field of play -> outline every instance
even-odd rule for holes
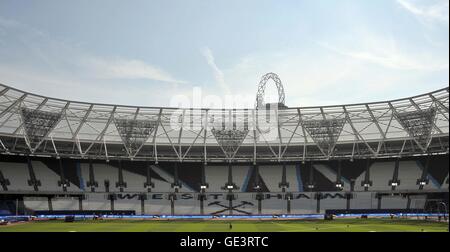
[[[134,220],[83,220],[67,223],[61,220],[34,221],[22,223],[15,223],[4,226],[0,226],[0,232],[448,232],[448,223],[411,219],[346,219],[324,220],[264,220],[260,221],[232,220]]]

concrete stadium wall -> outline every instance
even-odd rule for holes
[[[204,214],[209,215],[230,215],[230,209],[234,215],[254,215],[259,214],[257,195],[250,193],[235,193],[235,197],[230,208],[229,201],[226,197],[226,193],[220,194],[207,194],[207,198],[204,202]],[[168,194],[150,193],[144,201],[144,212],[142,212],[142,203],[137,194],[117,194],[117,198],[114,201],[114,210],[134,210],[136,214],[161,215],[172,215],[172,209],[171,202]],[[344,194],[331,193],[322,193],[326,198],[321,198],[318,212],[318,202],[315,193],[292,194],[295,196],[290,201],[290,214],[308,214],[323,213],[327,210],[343,210],[347,209],[347,199]],[[350,209],[395,209],[406,209],[408,201],[406,197],[399,196],[383,195],[380,202],[374,192],[359,192],[354,194],[349,203]],[[201,214],[200,202],[197,198],[199,194],[193,193],[179,193],[173,204],[173,214],[178,215],[197,215]],[[264,194],[264,200],[261,200],[261,214],[288,214],[288,201],[280,194]],[[100,193],[88,193],[82,201],[83,210],[111,210],[111,200],[108,199],[108,194]],[[77,197],[65,197],[63,198],[53,198],[52,201],[53,210],[79,210],[79,201]],[[24,203],[27,208],[31,210],[49,210],[48,201],[47,197],[24,197]],[[410,208],[423,208],[426,201],[426,196],[422,195],[411,196]]]

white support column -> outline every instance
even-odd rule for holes
[[[162,108],[159,110],[157,122],[153,138],[153,142],[154,156],[156,165],[158,163],[158,159],[157,144],[156,139],[159,127],[159,126],[161,123],[161,118],[163,109]]]
[[[204,124],[204,135],[203,144],[203,148],[204,154],[203,152],[204,158],[204,164],[207,164],[207,147],[206,145],[207,133],[209,125],[209,111],[207,108],[205,111],[205,116],[203,124]]]

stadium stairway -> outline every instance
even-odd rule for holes
[[[262,180],[263,180],[266,187],[269,192],[278,192],[282,190],[279,188],[279,184],[282,180],[282,169],[280,169],[279,165],[278,167],[270,165],[263,165],[259,166],[259,172]]]
[[[400,161],[399,166],[399,170],[398,177],[400,181],[400,185],[395,189],[400,190],[411,190],[418,189],[419,185],[417,184],[417,180],[421,177],[422,173],[422,169],[419,168],[418,164],[414,161]]]
[[[323,164],[315,164],[314,166],[317,171],[319,172],[327,179],[331,182],[334,183],[337,181],[337,171],[332,169],[327,165]],[[346,191],[350,191],[350,181],[341,175],[341,181],[342,181],[344,185],[343,190]]]

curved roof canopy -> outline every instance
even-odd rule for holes
[[[171,161],[232,162],[295,161],[341,158],[351,159],[356,158],[392,157],[430,154],[437,153],[448,153],[449,119],[449,87],[429,93],[395,100],[357,104],[311,107],[288,108],[275,110],[249,109],[205,109],[152,107],[141,107],[88,103],[51,98],[26,92],[0,84],[0,152],[33,155],[48,155],[65,157],[110,159],[119,158],[128,158],[138,160]]]

